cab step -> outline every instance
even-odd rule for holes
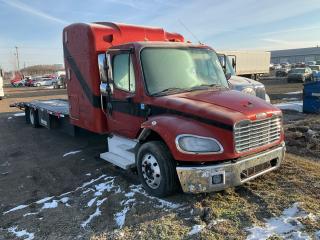
[[[111,137],[108,137],[108,152],[102,153],[100,154],[100,158],[109,162],[123,169],[129,169],[135,167],[135,156],[134,151],[133,151],[137,143],[136,141],[118,136],[115,135]]]
[[[135,161],[133,160],[124,158],[116,154],[110,152],[100,153],[100,158],[109,162],[121,168],[126,170],[134,167],[135,165]]]

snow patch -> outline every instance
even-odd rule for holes
[[[44,198],[35,202],[38,204],[41,204],[46,202],[52,199],[53,198],[55,197],[47,197],[45,198]]]
[[[7,211],[2,214],[4,215],[8,213],[22,209],[23,209],[29,206],[30,205],[20,205]]]
[[[90,207],[94,204],[95,200],[96,202],[97,197],[96,197],[92,199],[87,203],[87,206]]]
[[[24,217],[32,215],[36,215],[40,213],[38,212],[30,212],[32,213],[27,213],[22,216]]]
[[[81,224],[82,228],[85,228],[92,220],[93,219],[96,217],[101,215],[101,212],[99,208],[97,208],[95,212],[89,216],[89,218]]]
[[[57,207],[58,205],[58,204],[57,200],[52,200],[54,201],[44,203],[44,204],[42,208],[43,209],[52,209]]]
[[[82,186],[77,188],[76,190],[84,188],[88,186],[89,185],[90,185],[95,182],[107,176],[105,175],[101,175],[101,176],[95,179],[92,179],[88,182],[83,183],[83,185]]]
[[[123,210],[115,214],[115,220],[119,228],[122,228],[125,222],[126,214],[129,211],[129,207],[127,205]]]
[[[99,200],[97,201],[96,206],[100,206],[101,204],[107,200],[107,198],[103,198],[105,199]]]
[[[18,117],[23,116],[25,116],[25,112],[21,112],[20,113],[16,113],[12,116]]]
[[[303,102],[301,101],[291,101],[293,102],[279,103],[274,105],[282,110],[291,110],[301,112],[303,112]]]
[[[63,157],[65,157],[69,155],[73,155],[81,152],[83,150],[75,150],[77,151],[72,151],[64,154]]]
[[[24,237],[24,240],[30,240],[34,239],[34,233],[30,233],[25,230],[19,230],[21,231],[16,230],[19,228],[16,226],[9,228],[8,231],[9,232],[13,234],[17,237],[19,238]]]
[[[86,173],[88,174],[84,174],[87,176],[91,176],[91,173]]]
[[[271,218],[266,220],[265,227],[255,226],[251,228],[245,229],[251,233],[247,238],[247,240],[255,240],[266,239],[274,235],[280,236],[281,238],[288,239],[300,240],[305,239],[311,239],[306,233],[300,232],[303,228],[303,224],[298,219],[302,217],[304,218],[308,216],[305,212],[301,211],[298,207],[300,203],[294,203],[293,206],[284,210],[281,216]]]
[[[158,205],[154,207],[160,208],[163,208],[176,209],[182,206],[182,204],[178,204],[168,201],[155,197],[148,195],[142,187],[142,185],[134,185],[130,186],[131,190],[133,193],[137,193],[141,194],[146,197],[152,200],[156,200],[158,203]]]
[[[202,231],[202,229],[206,226],[202,225],[194,225],[188,234],[190,236],[196,234],[197,234]]]
[[[13,117],[8,117],[8,120],[11,120],[12,118]]]
[[[110,192],[113,187],[114,189],[114,179],[113,177],[110,181],[102,183],[99,184],[94,186],[96,190],[95,194],[93,195],[97,196],[101,196],[104,191]]]
[[[65,203],[67,203],[68,202],[70,198],[68,197],[64,197],[60,199],[60,202]]]

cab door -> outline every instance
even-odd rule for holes
[[[111,106],[108,110],[108,124],[112,133],[118,134],[124,136],[128,138],[135,138],[140,129],[142,123],[144,119],[143,109],[141,109],[141,103],[138,102],[137,90],[136,86],[137,86],[132,55],[129,51],[121,51],[117,52],[112,52],[110,56],[111,60],[112,70],[112,85],[111,98],[108,100],[111,101]]]

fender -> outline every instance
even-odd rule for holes
[[[150,117],[148,120],[141,125],[142,129],[143,129],[138,139],[144,139],[149,133],[145,130],[149,129],[157,133],[165,142],[174,158],[179,161],[200,162],[217,161],[226,159],[230,159],[234,158],[233,143],[233,137],[232,132],[203,123],[201,123],[198,121],[180,116],[168,114],[163,115]],[[181,134],[189,134],[213,138],[217,139],[220,142],[224,149],[224,152],[217,154],[189,154],[180,152],[177,148],[175,143],[176,137]]]

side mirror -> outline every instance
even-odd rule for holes
[[[105,83],[101,83],[100,86],[100,91],[101,95],[106,95],[110,93],[112,94],[113,92],[113,84]]]
[[[100,79],[101,82],[106,82],[108,81],[108,77],[106,73],[106,55],[104,54],[99,54],[98,57],[98,64]]]
[[[232,58],[232,66],[235,71],[236,65],[235,58]]]
[[[108,53],[106,53],[106,57],[105,70],[107,73],[107,77],[109,82],[113,82],[113,75],[112,70],[111,55]]]

